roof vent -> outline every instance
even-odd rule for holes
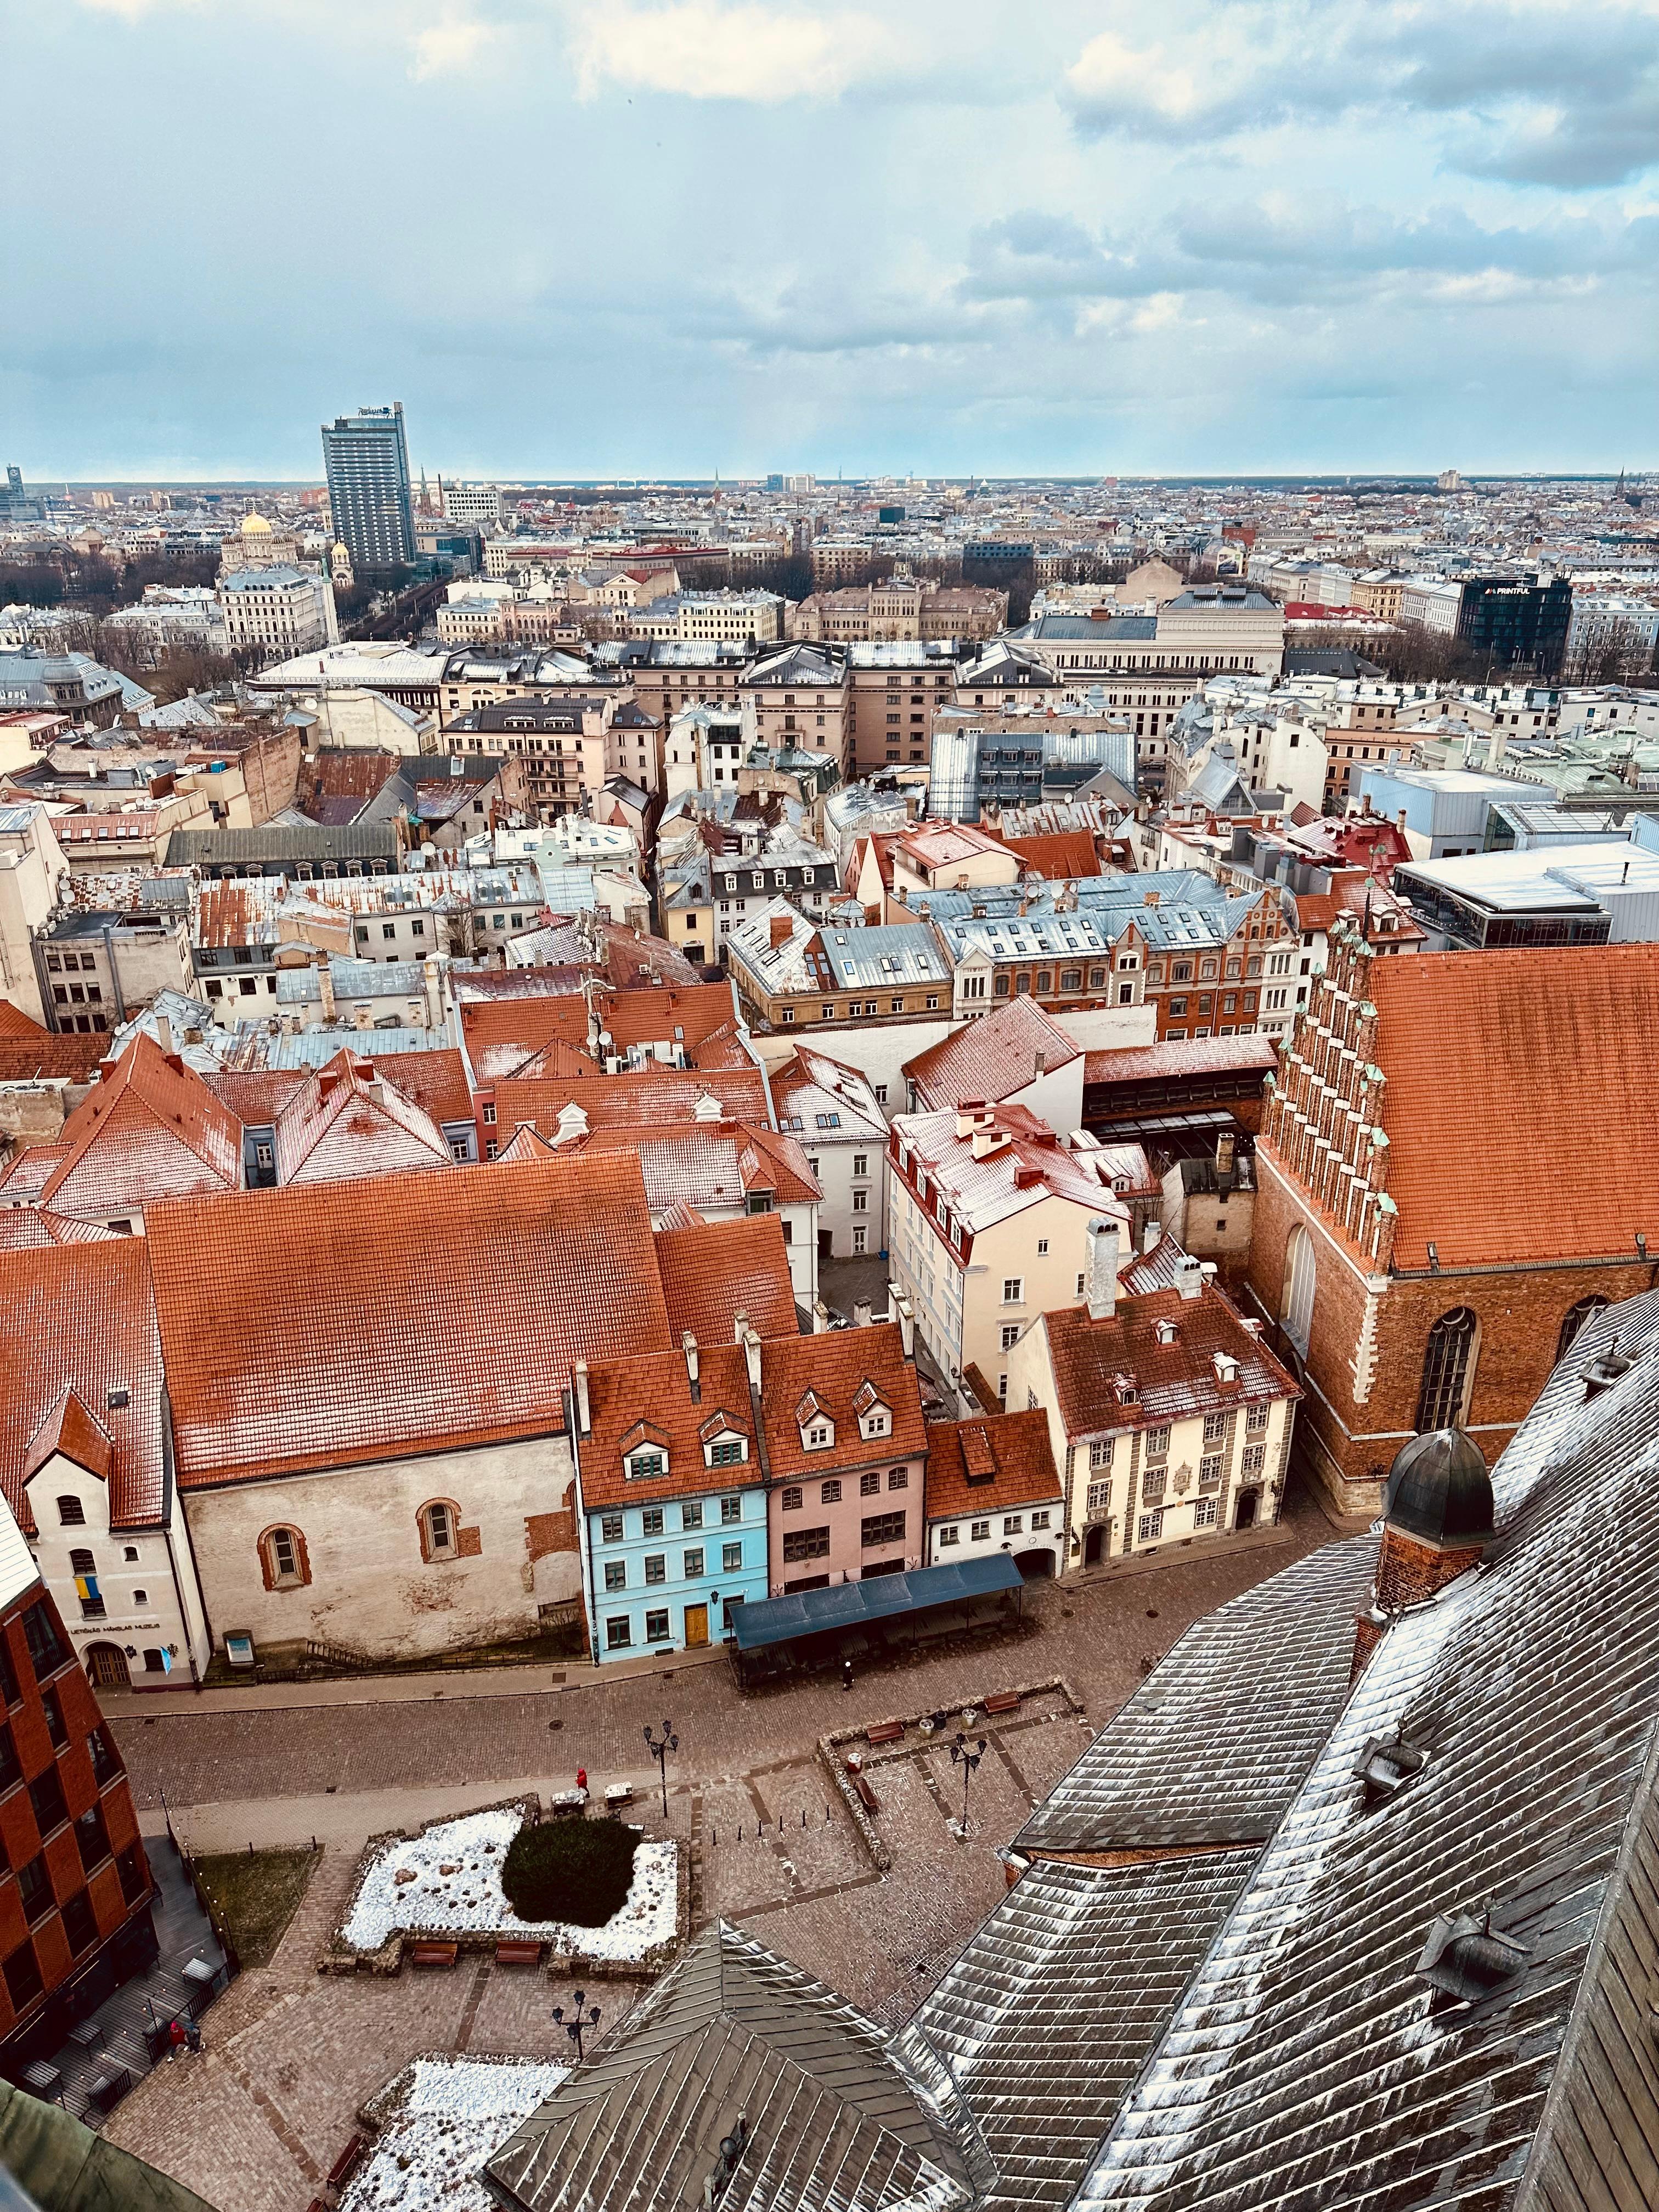
[[[1414,1972],[1443,1998],[1458,2003],[1475,2003],[1515,1979],[1527,1965],[1530,1954],[1523,1946],[1492,1928],[1490,1907],[1478,1915],[1467,1911],[1436,1917]]]
[[[129,1391],[125,1386],[109,1389],[106,1394],[106,1410],[117,1410],[127,1407],[131,1402]]]
[[[1389,1801],[1426,1764],[1426,1753],[1407,1741],[1398,1730],[1392,1737],[1374,1737],[1364,1745],[1352,1771],[1364,1785],[1363,1809],[1370,1813]]]
[[[1587,1399],[1613,1386],[1628,1371],[1633,1363],[1628,1355],[1622,1353],[1618,1347],[1618,1340],[1615,1336],[1604,1350],[1596,1355],[1582,1373]]]

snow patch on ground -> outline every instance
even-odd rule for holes
[[[672,1842],[641,1843],[635,1852],[629,1894],[620,1910],[603,1926],[520,1920],[504,1896],[500,1876],[507,1850],[525,1817],[517,1807],[505,1807],[462,1816],[384,1846],[365,1871],[341,1937],[361,1952],[378,1949],[398,1929],[441,1937],[490,1934],[546,1942],[557,1950],[620,1961],[638,1959],[676,1936],[678,1846]]]
[[[340,2197],[342,2212],[496,2212],[481,2176],[483,2166],[568,2074],[565,2066],[529,2061],[417,2058],[385,2095],[391,2111],[374,2149]]]

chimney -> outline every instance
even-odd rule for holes
[[[1163,1236],[1163,1226],[1159,1220],[1149,1218],[1143,1225],[1141,1244],[1142,1256],[1149,1256],[1155,1250]]]
[[[1176,1269],[1176,1286],[1182,1300],[1192,1301],[1200,1297],[1204,1281],[1201,1261],[1194,1255],[1184,1253],[1177,1262]]]
[[[1236,1148],[1236,1134],[1231,1132],[1224,1132],[1218,1136],[1215,1161],[1218,1177],[1229,1182],[1234,1169]]]
[[[1046,1050],[1039,1047],[1035,1053],[1034,1078],[1041,1078],[1046,1071]]]
[[[170,1022],[166,1015],[156,1015],[155,1024],[155,1034],[164,1054],[172,1061],[174,1056]]]
[[[683,1333],[682,1344],[687,1370],[692,1403],[701,1404],[700,1357],[696,1339],[691,1330],[688,1329]]]
[[[331,1024],[336,1018],[337,1007],[331,973],[331,964],[327,954],[318,963],[318,975],[324,1024]]]
[[[744,1316],[742,1321],[740,1339],[744,1355],[749,1383],[752,1394],[758,1399],[762,1387],[762,1340],[757,1332]]]
[[[956,1110],[956,1137],[960,1139],[971,1136],[980,1118],[987,1110],[986,1102],[981,1099],[963,1099]]]
[[[896,1302],[895,1310],[900,1328],[902,1354],[907,1361],[915,1361],[915,1324],[913,1306],[908,1296],[901,1296]]]
[[[1382,1536],[1370,1606],[1357,1618],[1352,1678],[1357,1680],[1394,1616],[1432,1601],[1443,1589],[1479,1564],[1493,1535],[1493,1496],[1484,1455],[1468,1436],[1460,1429],[1449,1428],[1414,1437],[1396,1454],[1384,1486]]]
[[[1087,1309],[1091,1321],[1103,1321],[1114,1316],[1117,1293],[1120,1232],[1117,1224],[1099,1216],[1089,1223],[1085,1232],[1087,1254],[1085,1279]]]
[[[972,1130],[972,1153],[975,1160],[982,1160],[994,1155],[1008,1146],[1011,1141],[1009,1135],[995,1125],[994,1121],[989,1121]]]
[[[814,1334],[828,1333],[830,1328],[830,1312],[825,1300],[820,1296],[815,1300],[812,1310],[812,1328],[810,1333]]]
[[[769,943],[772,949],[775,949],[788,942],[792,933],[793,925],[791,917],[786,915],[775,915],[769,918]]]
[[[852,1318],[854,1328],[864,1328],[871,1326],[872,1320],[872,1307],[870,1300],[866,1297],[854,1300]]]
[[[588,1368],[585,1360],[577,1360],[573,1370],[573,1382],[578,1431],[579,1436],[587,1436],[592,1431],[588,1383]]]

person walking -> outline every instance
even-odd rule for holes
[[[587,1796],[589,1789],[587,1773],[585,1767],[578,1767],[576,1777],[576,1787],[585,1798]]]

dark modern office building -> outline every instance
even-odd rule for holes
[[[401,402],[385,408],[365,408],[323,427],[321,433],[335,538],[347,547],[355,574],[360,576],[413,564],[416,556],[410,471]]]
[[[1472,653],[1486,658],[1495,670],[1521,672],[1551,679],[1559,673],[1565,653],[1572,604],[1571,583],[1559,577],[1544,585],[1535,576],[1516,578],[1470,578],[1464,583],[1458,619],[1458,637]]]

